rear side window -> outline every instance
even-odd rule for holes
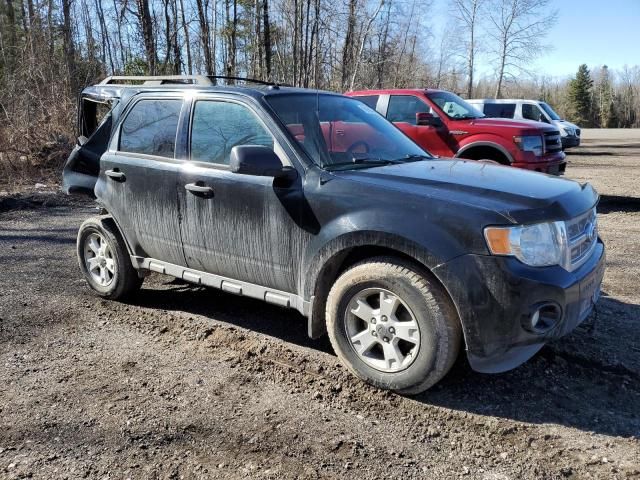
[[[274,142],[272,137],[253,113],[246,107],[239,104],[221,101],[201,101],[196,102],[193,115],[191,137],[191,160],[220,164],[229,164],[231,150],[234,146],[245,145],[256,145],[274,147]]]
[[[371,95],[367,96],[359,96],[353,97],[369,106],[370,107],[375,110],[379,97],[379,95]]]
[[[392,122],[403,122],[416,125],[416,113],[421,113],[430,112],[430,107],[425,103],[415,96],[403,95],[392,95],[390,98],[387,113],[387,119]]]
[[[151,99],[138,101],[127,116],[123,123],[120,138],[119,151],[159,156],[170,158],[174,158],[177,128],[183,100],[164,100]]]
[[[483,112],[486,116],[490,117],[499,118],[513,118],[514,116],[516,105],[515,103],[487,103],[489,104],[484,104],[484,108]]]

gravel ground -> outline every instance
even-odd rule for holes
[[[168,277],[150,276],[133,303],[108,302],[93,296],[83,282],[75,260],[75,234],[80,223],[93,212],[90,205],[47,192],[0,195],[0,391],[0,478],[76,479],[201,478],[458,478],[471,479],[640,478],[640,297],[636,282],[640,275],[640,196],[634,188],[640,178],[640,132],[590,135],[586,130],[583,146],[569,154],[568,177],[593,182],[602,195],[600,227],[608,248],[608,268],[597,316],[567,337],[544,348],[536,357],[512,372],[487,376],[471,371],[463,356],[442,383],[420,396],[410,398],[377,390],[358,382],[340,366],[326,339],[311,341],[306,336],[306,325],[301,315],[252,300],[180,283]]]

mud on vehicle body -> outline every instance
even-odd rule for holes
[[[93,194],[106,213],[85,222],[78,235],[78,258],[86,280],[99,295],[115,299],[134,294],[146,272],[153,271],[297,310],[307,318],[310,337],[328,333],[337,355],[354,374],[377,386],[411,394],[429,388],[447,373],[463,343],[472,368],[485,372],[505,371],[527,360],[549,340],[564,335],[587,317],[597,299],[604,266],[604,246],[598,237],[595,210],[598,197],[590,185],[481,162],[435,159],[363,102],[336,94],[270,85],[217,87],[210,77],[145,77],[140,85],[130,84],[133,79],[109,79],[84,91],[81,101],[80,141],[63,170],[66,192]],[[98,110],[91,102],[112,107],[101,122],[95,118]]]

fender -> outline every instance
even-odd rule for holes
[[[309,299],[310,307],[308,311],[308,333],[311,338],[319,338],[326,330],[324,311],[326,297],[344,261],[349,254],[360,248],[382,248],[409,258],[429,272],[444,260],[438,257],[424,247],[406,238],[391,233],[369,230],[371,231],[357,231],[345,233],[332,239],[321,248],[310,261],[306,273],[300,276],[300,291],[304,300]]]

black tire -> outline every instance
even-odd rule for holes
[[[341,362],[357,377],[377,387],[411,395],[419,393],[431,387],[444,377],[453,365],[458,355],[461,342],[461,328],[456,310],[444,289],[413,265],[400,259],[389,257],[380,257],[363,261],[350,268],[337,279],[328,296],[326,306],[327,330],[333,347]],[[349,338],[347,323],[348,309],[356,294],[367,289],[384,289],[400,299],[412,313],[419,328],[420,342],[411,353],[413,360],[406,368],[392,373],[379,370],[366,363],[356,351]]]
[[[110,221],[95,216],[85,221],[79,229],[77,243],[77,255],[80,268],[89,285],[96,293],[102,297],[115,300],[125,298],[138,290],[142,284],[143,280],[133,266],[125,243],[116,227],[111,225]],[[103,285],[98,282],[90,272],[88,262],[85,258],[85,249],[89,248],[87,239],[94,238],[96,234],[102,237],[109,249],[111,263],[113,270],[107,283]]]

